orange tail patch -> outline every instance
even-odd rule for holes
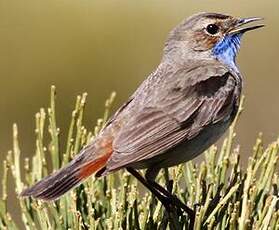
[[[86,178],[103,167],[104,167],[106,163],[110,156],[111,156],[112,152],[109,153],[99,158],[88,163],[82,168],[81,169],[79,174],[79,178],[82,179]]]

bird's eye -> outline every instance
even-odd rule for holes
[[[206,28],[206,30],[209,34],[214,35],[218,33],[219,31],[219,27],[215,24],[209,24]]]

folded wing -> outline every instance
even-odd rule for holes
[[[174,80],[169,86],[163,87],[162,92],[158,94],[164,96],[155,99],[153,104],[150,103],[143,108],[122,127],[113,144],[113,153],[106,166],[107,170],[111,171],[136,162],[151,158],[159,154],[163,153],[177,145],[182,141],[188,140],[198,135],[201,129],[210,124],[213,124],[228,117],[232,111],[234,93],[236,84],[235,79],[228,70],[221,66],[204,66],[201,68],[196,68],[189,71],[186,70],[175,73]]]

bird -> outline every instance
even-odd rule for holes
[[[241,18],[219,13],[209,13],[205,12],[196,14],[185,19],[170,32],[166,40],[162,55],[161,61],[155,70],[146,78],[129,98],[111,117],[96,137],[76,155],[72,161],[62,168],[22,191],[20,197],[30,197],[46,201],[56,200],[71,189],[79,185],[92,175],[99,177],[107,175],[121,169],[126,169],[142,183],[167,207],[169,203],[173,203],[193,216],[193,211],[167,190],[156,182],[156,177],[162,168],[168,168],[192,160],[216,142],[228,128],[235,118],[239,107],[243,83],[243,79],[236,62],[236,57],[240,47],[241,39],[244,33],[263,27],[264,25],[251,23],[263,19],[258,17]],[[144,177],[138,170],[146,169]]]

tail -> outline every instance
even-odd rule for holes
[[[21,192],[20,196],[26,197],[27,196],[31,196],[34,198],[49,201],[57,199],[65,193],[78,185],[88,177],[94,173],[105,167],[107,161],[111,154],[111,152],[93,160],[85,159],[86,154],[82,153],[75,159],[66,166],[58,171],[44,178],[31,187],[26,189]]]

